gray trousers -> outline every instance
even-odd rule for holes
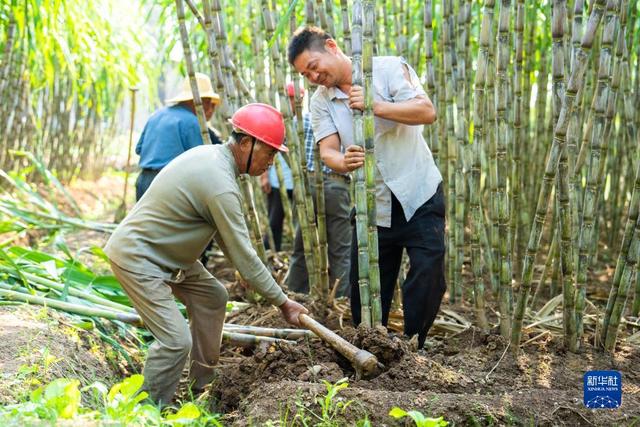
[[[144,388],[153,400],[165,405],[170,403],[174,395],[187,359],[190,353],[189,378],[192,389],[201,389],[213,379],[213,366],[218,362],[228,295],[225,287],[205,269],[197,260],[188,270],[181,271],[169,278],[156,277],[124,269],[112,262],[111,266],[114,274],[131,300],[136,310],[155,339],[149,347],[143,372],[144,378]],[[190,323],[189,325],[179,310],[174,296],[178,298],[186,307]]]
[[[329,278],[332,287],[338,279],[339,283],[336,296],[349,296],[350,292],[349,278],[350,262],[351,234],[350,220],[351,200],[349,189],[349,184],[346,179],[325,175],[324,181],[325,206],[328,252]],[[287,284],[288,288],[294,292],[309,293],[309,288],[308,274],[305,260],[302,233],[298,224],[294,241],[294,250],[291,259]],[[315,181],[311,179],[310,189],[314,199],[314,210],[315,208]]]

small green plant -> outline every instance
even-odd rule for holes
[[[176,410],[169,408],[163,411],[158,407],[145,401],[149,395],[141,389],[144,379],[142,375],[133,375],[116,384],[109,391],[104,384],[97,382],[80,390],[80,382],[75,379],[60,378],[32,392],[29,400],[22,403],[6,406],[0,409],[0,426],[16,426],[40,424],[44,421],[56,424],[60,420],[72,420],[74,425],[82,425],[91,421],[104,423],[108,425],[149,426],[221,426],[216,416],[208,413],[192,402],[187,402]],[[82,392],[93,391],[97,409],[82,407]]]
[[[393,407],[389,413],[389,415],[396,419],[401,419],[408,416],[412,419],[417,427],[444,427],[449,425],[448,421],[444,421],[443,417],[435,418],[427,418],[425,415],[418,411],[406,411],[398,407]]]
[[[299,396],[295,403],[297,410],[295,415],[292,420],[288,420],[289,412],[288,407],[284,414],[280,416],[279,425],[290,426],[296,425],[320,427],[336,427],[344,425],[341,418],[349,407],[354,402],[351,400],[345,400],[338,394],[349,386],[346,378],[344,378],[334,383],[323,380],[326,390],[324,395],[316,397],[315,402],[320,408],[319,413],[309,408],[310,403],[305,401]],[[365,417],[363,425],[360,421],[357,425],[367,426],[368,421]]]
[[[333,384],[325,380],[322,380],[328,392],[323,396],[315,400],[321,406],[321,419],[329,421],[334,420],[336,416],[345,412],[347,408],[351,405],[352,401],[345,401],[341,398],[337,396],[340,391],[348,387],[347,378],[343,378]]]

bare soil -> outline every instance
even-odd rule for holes
[[[258,348],[252,353],[227,359],[220,367],[210,392],[217,401],[217,409],[227,414],[227,423],[234,425],[261,425],[268,420],[291,419],[300,407],[319,413],[316,399],[327,392],[322,380],[334,383],[344,377],[349,378],[349,387],[339,394],[345,401],[354,400],[337,424],[351,425],[366,416],[375,425],[403,425],[387,415],[395,405],[407,410],[418,410],[429,416],[443,416],[454,425],[632,425],[640,422],[640,348],[620,346],[613,357],[596,350],[586,340],[580,353],[575,354],[565,351],[560,337],[546,334],[528,344],[516,355],[501,336],[471,328],[453,337],[430,337],[427,350],[414,351],[412,342],[396,334],[388,334],[385,330],[345,327],[339,333],[354,344],[375,354],[385,367],[380,375],[370,379],[357,378],[353,368],[346,359],[318,340],[299,340],[295,346],[287,344]],[[584,373],[590,370],[611,370],[621,370],[623,377],[623,405],[617,410],[592,410],[584,408],[582,401]],[[250,307],[249,311],[236,316],[236,321],[278,327],[285,325],[276,311],[267,307]]]
[[[110,350],[103,345],[99,338],[92,333],[73,326],[73,321],[54,310],[47,310],[31,306],[22,305],[18,306],[0,306],[0,404],[9,404],[21,400],[32,390],[57,378],[67,377],[79,379],[84,386],[96,381],[100,381],[110,385],[121,377],[122,371],[108,360]]]

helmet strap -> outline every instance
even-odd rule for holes
[[[256,140],[256,138],[252,137],[252,144],[251,149],[247,162],[245,173],[249,174],[250,165],[251,167],[252,156],[254,151]]]

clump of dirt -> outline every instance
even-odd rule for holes
[[[365,379],[356,378],[355,370],[346,359],[318,340],[300,340],[294,345],[282,345],[258,349],[250,357],[222,366],[211,390],[218,401],[218,410],[233,414],[226,419],[232,425],[261,425],[270,420],[277,420],[281,414],[288,413],[290,419],[301,411],[312,418],[308,411],[319,413],[317,400],[327,392],[322,380],[332,382],[348,377],[349,387],[339,393],[344,401],[354,400],[354,404],[343,415],[340,422],[350,426],[366,415],[373,425],[397,425],[387,414],[395,405],[407,410],[419,410],[428,416],[441,417],[457,425],[514,425],[523,424],[572,426],[624,424],[640,420],[640,348],[621,345],[614,356],[601,352],[585,340],[580,354],[565,352],[561,337],[550,334],[531,333],[522,340],[527,343],[517,355],[510,347],[509,341],[494,332],[488,333],[473,327],[449,337],[431,336],[428,349],[415,351],[415,343],[401,336],[378,329],[345,327],[338,333],[355,345],[374,354],[385,367],[377,377]],[[594,412],[585,408],[582,402],[583,375],[587,370],[621,370],[623,377],[623,405],[620,409]],[[253,321],[265,325],[280,317],[277,311],[269,317],[271,309],[254,307],[248,310]]]
[[[45,311],[28,306],[5,306],[0,308],[0,404],[14,403],[33,389],[54,379],[64,377],[78,378],[84,386],[98,380],[110,384],[120,375],[120,371],[110,364],[106,357],[109,350],[105,348],[97,337],[91,333],[71,326],[73,322],[63,316],[52,311]]]
[[[275,383],[285,380],[313,382],[319,382],[323,379],[334,382],[353,373],[348,361],[319,341],[300,339],[297,344],[289,344],[285,343],[266,347],[258,347],[250,357],[244,358],[237,364],[230,364],[218,370],[218,374],[211,387],[211,393],[218,402],[218,411],[228,412],[237,408],[240,403],[241,399],[245,397],[260,384],[269,383]]]
[[[375,355],[379,362],[386,366],[384,369],[388,369],[394,366],[405,354],[410,353],[408,342],[395,335],[390,335],[384,327],[370,328],[360,325],[358,328],[348,327],[339,333],[348,341],[356,346],[369,352]]]

